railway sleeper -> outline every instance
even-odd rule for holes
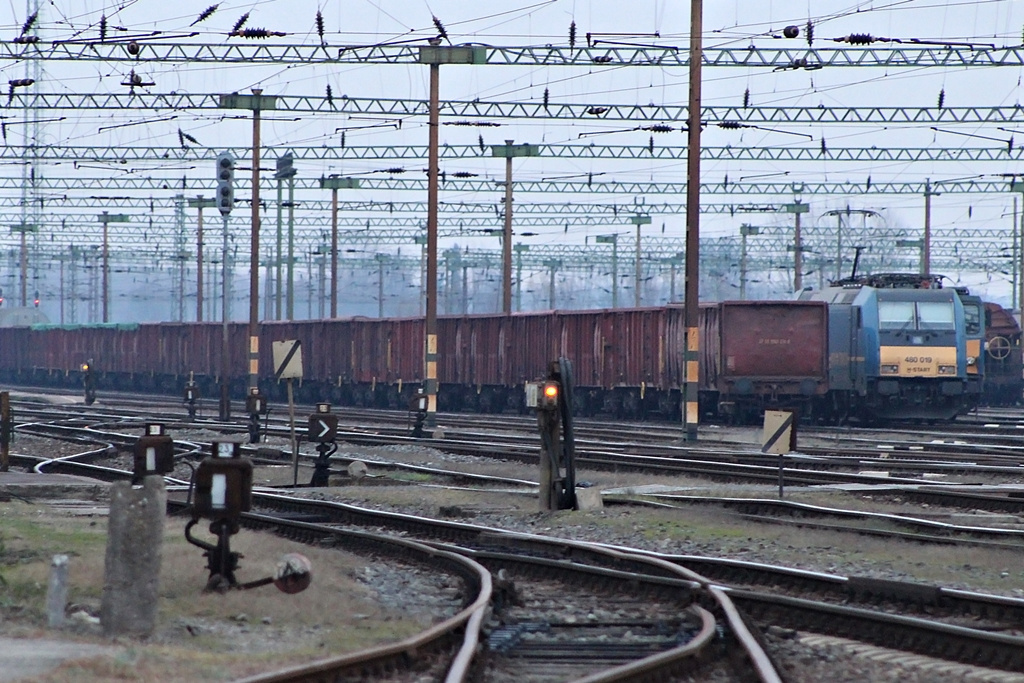
[[[971,665],[992,667],[1017,672],[1024,666],[1024,638],[986,633],[978,630],[851,607],[813,603],[806,600],[745,591],[729,591],[736,604],[761,623],[838,636]]]
[[[869,577],[850,576],[846,584],[846,590],[852,598],[858,601],[877,601],[892,600],[896,602],[909,602],[920,606],[931,605],[938,605],[941,600],[941,590],[938,586]]]

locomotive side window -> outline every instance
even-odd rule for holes
[[[914,302],[892,301],[879,301],[879,327],[883,330],[893,330],[914,329]]]
[[[955,330],[955,317],[953,304],[949,302],[917,302],[919,330]]]
[[[965,322],[965,330],[967,335],[979,335],[982,331],[982,319],[980,306],[973,304],[964,304]]]

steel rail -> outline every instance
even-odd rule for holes
[[[628,549],[633,553],[660,558],[709,578],[718,585],[743,586],[757,586],[775,590],[782,588],[792,589],[824,597],[840,603],[864,603],[886,601],[919,610],[941,610],[945,613],[1001,621],[1008,624],[1020,624],[1024,618],[1024,599],[949,588],[936,585],[859,576],[845,576],[728,558],[713,558],[700,556],[667,554],[639,549]],[[623,548],[612,544],[594,544],[619,549]]]
[[[770,620],[773,625],[783,625],[794,629],[847,637],[886,647],[894,647],[926,655],[982,666],[1017,672],[1024,670],[1024,637],[990,633],[964,627],[928,621],[919,618],[871,611],[860,608],[812,602],[805,599],[727,588],[726,591],[733,600],[756,619]],[[809,615],[815,621],[808,622]]]
[[[620,683],[628,681],[646,681],[652,676],[662,676],[666,670],[670,670],[678,661],[693,659],[704,656],[718,637],[718,625],[713,614],[700,606],[693,606],[701,618],[701,628],[691,641],[676,648],[610,669],[576,679],[573,683]]]
[[[631,555],[618,561],[636,561],[636,556],[654,557],[686,568],[697,567],[700,576],[711,577],[716,583],[743,575],[743,581],[759,575],[758,582],[768,586],[794,585],[813,592],[825,592],[845,602],[871,584],[871,590],[878,592],[883,588],[886,595],[897,598],[899,590],[912,597],[907,603],[946,605],[957,613],[981,615],[991,613],[1006,614],[1009,619],[1018,621],[1024,617],[1024,600],[904,582],[881,582],[864,577],[844,577],[737,560],[666,554],[611,544],[587,543],[506,531],[496,528],[450,521],[434,520],[401,513],[374,511],[338,502],[301,500],[270,493],[261,493],[258,498],[295,513],[328,515],[343,523],[361,526],[385,526],[419,536],[473,547],[497,545],[504,548],[524,547],[530,550],[535,543],[562,548],[556,551],[559,556],[587,556],[595,552],[593,548],[606,548]],[[660,569],[671,575],[678,573],[661,565]]]
[[[920,531],[904,532],[866,527],[837,526],[810,522],[803,519],[795,523],[799,525],[891,537],[901,537],[922,542],[987,545],[1017,549],[1018,545],[983,538],[1019,540],[1024,533],[1017,530],[958,525],[891,514],[828,508],[801,503],[768,499],[699,497],[671,494],[652,494],[644,498],[692,504],[712,504],[738,509],[743,514],[768,522],[779,521],[776,516],[765,517],[762,509],[783,510],[795,514],[874,520],[935,532],[927,535]],[[374,466],[393,468],[476,483],[497,483],[503,485],[535,487],[535,482],[456,473],[437,468],[399,463],[383,463]],[[134,437],[113,433],[97,431],[100,425],[95,425],[88,431],[122,442],[130,442]],[[617,502],[636,503],[635,498],[605,498],[608,505]],[[187,453],[194,454],[201,450],[201,445],[189,443]],[[344,458],[334,458],[343,466],[348,461]],[[104,449],[90,453],[95,456],[105,454]],[[79,455],[74,458],[80,461],[83,456]]]
[[[608,568],[581,565],[577,562],[471,550],[429,542],[427,546],[446,556],[465,557],[482,566],[496,563],[506,566],[510,563],[535,571],[560,573],[579,582],[581,574],[587,577],[584,581],[594,581],[602,585],[609,580],[631,584],[637,581],[656,589],[676,593],[681,589],[685,591],[698,586],[685,570],[663,563],[663,573],[679,575],[680,580],[662,576],[639,576],[635,573]],[[705,655],[713,639],[706,636],[689,647],[673,648],[652,662],[649,658],[635,663],[640,670],[648,672],[657,671],[663,673],[677,670],[681,666],[690,666],[696,656]],[[309,680],[309,676],[335,675],[334,662],[350,667],[350,656],[290,668],[276,673],[244,679],[244,683],[281,683],[294,680]],[[456,661],[460,664],[459,671],[454,665],[447,679],[452,683],[463,680],[469,671],[472,649],[465,646]],[[267,514],[245,513],[242,518],[247,525],[257,521],[262,524],[271,525],[277,524],[276,518]],[[290,529],[306,530],[314,534],[324,529],[323,525],[289,521],[284,527]],[[609,674],[608,681],[635,680],[635,669],[627,668],[622,671]],[[384,655],[390,656],[407,651],[411,647],[406,642],[380,649]],[[610,558],[624,560],[628,555],[620,551],[602,550]],[[702,624],[702,633],[717,632],[715,628],[708,629],[705,614],[699,613]],[[760,676],[762,683],[777,683],[778,677]],[[640,558],[639,563],[657,565],[660,561],[649,558]],[[763,652],[758,656],[756,652],[752,655],[753,661],[768,661]],[[746,648],[755,641],[740,638]],[[345,534],[356,534],[361,538],[365,533],[347,530]],[[425,646],[418,642],[411,645],[417,651]],[[740,622],[729,626],[738,629],[746,629]],[[366,533],[365,536],[377,539],[380,535]],[[257,494],[261,500],[267,500],[266,496]]]
[[[899,537],[926,542],[950,544],[967,544],[976,543],[1016,550],[1024,550],[1024,529],[1015,529],[959,525],[895,514],[825,507],[792,501],[758,498],[737,498],[706,496],[693,496],[668,493],[651,493],[643,496],[658,501],[676,502],[689,505],[712,505],[739,511],[744,517],[764,521],[781,521],[780,513],[799,518],[790,522],[798,526],[820,526],[807,520],[815,517],[836,518],[841,520],[876,521],[916,530],[910,533],[870,527],[853,527],[821,524],[820,528]],[[616,501],[633,502],[633,498],[612,497],[604,496],[605,505]]]
[[[888,639],[898,632],[901,638],[907,638],[908,629],[927,632],[934,643],[910,642],[907,646],[911,650],[977,663],[980,656],[983,663],[1010,669],[1020,665],[1019,659],[1024,655],[1023,639],[1007,636],[981,635],[974,629],[931,624],[917,619],[902,617],[894,619],[877,615],[863,610],[838,610],[833,606],[813,606],[821,623],[828,623],[830,631],[848,635],[853,632],[870,634],[862,637],[875,642],[884,634],[880,644],[892,645]],[[768,604],[788,611],[787,618],[803,627],[808,606],[807,601],[792,598],[788,599],[753,594],[749,592],[730,590],[729,594],[762,606]],[[372,513],[378,525],[382,519],[402,520],[404,526],[410,525],[427,528],[440,526],[437,521],[390,513]],[[461,529],[460,534],[479,534],[479,527],[456,524],[444,524],[448,532]],[[347,515],[352,513],[352,506],[318,503],[316,507],[348,510]],[[498,531],[489,531],[488,535],[498,534],[503,538],[515,537],[526,538],[525,534],[511,536]],[[287,506],[303,505],[295,501],[273,496]],[[556,541],[561,546],[573,545],[583,551],[585,545]],[[960,648],[955,652],[950,652],[950,647]]]
[[[699,583],[708,591],[715,604],[724,614],[732,636],[737,639],[754,672],[763,683],[781,683],[782,679],[760,644],[751,632],[729,596],[720,587],[714,586],[704,577],[691,570],[656,557],[651,557],[652,564],[668,571],[678,572],[682,577]]]
[[[1014,599],[919,584],[881,580],[864,577],[842,577],[731,560],[717,560],[688,556],[668,556],[641,550],[618,548],[637,554],[653,556],[686,566],[698,565],[702,574],[721,580],[761,581],[769,585],[799,585],[816,592],[836,594],[842,601],[856,595],[868,595],[895,600],[910,600],[912,604],[933,605],[959,613],[978,615],[993,615],[1018,621],[1024,613],[1024,602]],[[528,537],[478,526],[418,518],[395,513],[377,513],[337,503],[322,503],[284,498],[277,495],[260,493],[259,497],[304,512],[325,510],[334,515],[342,515],[352,523],[378,525],[385,519],[405,530],[435,538],[439,534],[443,537],[469,543],[491,537],[506,539]],[[73,471],[76,465],[70,458],[50,462]],[[36,459],[25,458],[29,463]]]
[[[592,467],[601,468],[648,470],[691,473],[714,478],[728,477],[760,481],[777,481],[779,473],[775,464],[762,464],[763,456],[757,453],[740,452],[731,454],[726,462],[721,457],[672,446],[629,446],[634,451],[648,451],[654,454],[636,455],[616,450],[587,448],[582,441],[579,450],[579,461]],[[913,486],[920,486],[920,479],[902,477],[886,477],[883,481],[876,475],[806,469],[814,462],[803,462],[790,457],[783,471],[785,485],[809,484],[859,483]],[[501,453],[501,457],[534,463],[537,455],[532,447],[507,446],[495,448],[492,435],[489,442],[460,439],[453,433],[443,442],[442,449],[450,453],[473,455]],[[388,433],[376,429],[372,432],[340,429],[337,437],[353,444],[375,446],[416,442],[411,437],[405,436],[405,431]],[[1024,500],[986,496],[982,500],[994,504],[1005,503],[1010,511],[1024,505]],[[1020,468],[995,467],[985,466],[986,471],[1013,474]],[[933,486],[948,488],[956,483],[937,483]],[[131,440],[128,436],[121,435],[122,439]],[[956,465],[956,469],[961,470],[964,466]],[[117,435],[104,435],[109,439]],[[857,467],[856,463],[845,466]]]
[[[736,639],[751,669],[762,683],[781,683],[781,678],[727,595],[720,590],[713,590],[708,580],[685,568],[649,555],[633,553],[623,548],[612,548],[584,542],[553,539],[512,532],[502,532],[489,538],[500,545],[503,541],[533,543],[535,551],[548,550],[554,545],[571,555],[571,559],[555,559],[467,548],[438,543],[431,544],[475,559],[486,565],[517,566],[520,571],[529,571],[539,566],[564,573],[568,580],[580,572],[624,580],[629,583],[649,583],[691,592],[704,608],[725,615],[729,635]],[[597,680],[609,681],[647,680],[651,677],[678,675],[681,670],[696,665],[695,658],[707,655],[702,649],[680,647],[603,672]],[[583,563],[597,560],[598,566]]]

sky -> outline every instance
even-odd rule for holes
[[[211,46],[210,55],[223,54],[230,45],[300,46],[334,56],[343,45],[422,44],[443,29],[450,44],[569,48],[570,25],[576,26],[576,45],[688,49],[691,5],[676,1],[425,2],[376,0],[152,3],[54,0],[44,3],[29,33],[38,32],[44,56],[56,45],[81,46],[101,39],[124,46],[132,36],[142,45]],[[92,217],[104,209],[132,214],[131,227],[113,226],[130,252],[133,242],[173,244],[175,182],[189,178],[187,195],[214,193],[212,156],[222,149],[247,150],[253,139],[250,115],[213,108],[152,110],[127,104],[124,108],[40,110],[38,127],[26,124],[26,111],[15,103],[3,113],[7,150],[0,162],[5,223],[39,219],[18,204],[42,199],[43,227],[33,241],[39,251],[66,240],[95,245],[100,225]],[[830,149],[1018,149],[1024,141],[1024,122],[1010,108],[1020,105],[1021,66],[967,67],[952,66],[784,68],[757,66],[704,67],[702,79],[703,107],[771,107],[786,111],[877,107],[998,109],[1012,120],[981,123],[764,123],[726,130],[709,122],[701,135],[704,148]],[[971,54],[1022,44],[1024,4],[1010,0],[954,1],[924,0],[783,2],[774,0],[706,1],[702,39],[706,51],[831,48],[863,49],[835,39],[870,33],[879,49],[919,41],[952,45]],[[334,98],[424,101],[428,96],[428,68],[418,64],[279,63],[275,64],[101,60],[60,61],[43,57],[37,85],[16,91],[72,95],[196,95],[252,92],[325,99],[328,86]],[[999,179],[1021,171],[1016,152],[990,161],[773,160],[703,159],[703,183],[773,182],[787,191],[757,197],[704,193],[702,204],[779,204],[795,200],[791,188],[818,183],[935,183],[931,221],[940,236],[1012,228],[1013,193],[942,193],[942,182],[962,178]],[[440,93],[442,102],[541,103],[584,105],[598,109],[618,105],[655,105],[678,113],[687,104],[689,73],[684,66],[624,66],[613,64],[442,66]],[[673,159],[520,158],[512,162],[515,182],[567,179],[674,185],[672,192],[520,192],[515,205],[566,203],[624,207],[670,204],[677,210],[652,213],[652,236],[671,241],[685,236],[685,153]],[[509,141],[538,144],[685,148],[683,120],[621,121],[596,115],[571,118],[474,118],[488,126],[450,125],[468,118],[442,113],[441,145],[485,147]],[[426,147],[427,117],[318,112],[266,112],[261,125],[262,169],[270,176],[277,156],[294,149],[346,147]],[[863,228],[918,233],[924,221],[924,198],[918,194],[803,194],[805,230],[832,224],[828,212],[846,207],[873,212]],[[591,224],[571,224],[552,210],[549,223],[517,228],[517,238],[537,252],[569,246],[591,246],[598,234],[633,239],[628,216],[595,211]],[[308,180],[334,174],[371,179],[424,179],[425,159],[345,158],[325,152],[322,159],[298,159],[298,176]],[[302,245],[318,241],[329,221],[326,192],[302,186],[296,194]],[[792,222],[786,214],[705,213],[701,218],[701,236],[736,238],[741,222],[780,227]],[[505,160],[484,154],[442,159],[441,170],[499,182],[504,176]],[[972,272],[968,264],[953,278],[1006,301],[1010,293],[1009,274]],[[425,191],[363,189],[342,192],[342,202],[426,202]],[[443,189],[442,203],[500,204],[504,194],[496,182],[484,190]],[[0,14],[0,33],[7,42],[21,35],[29,12],[25,2],[8,0]],[[477,222],[461,234],[443,236],[441,246],[498,251],[497,238],[481,234]],[[0,287],[14,285],[18,235],[3,230]],[[34,173],[48,181],[29,193],[16,181],[32,172],[23,159],[26,134],[41,151]],[[37,75],[33,66],[6,53],[0,67],[8,82]],[[243,243],[249,207],[239,205],[231,216],[232,239]],[[166,177],[168,189],[127,189],[120,180]],[[273,32],[265,39],[228,35],[245,14],[244,28]],[[393,215],[346,205],[345,217],[359,220]],[[118,197],[154,198],[154,208],[131,205]],[[355,253],[396,249],[392,246],[354,244]],[[247,177],[252,160],[240,157],[238,175]],[[193,242],[194,211],[187,213],[188,244]],[[269,205],[262,221],[274,223],[276,208]],[[52,277],[42,274],[46,291],[56,288]],[[663,134],[648,129],[656,123],[673,129]],[[117,160],[118,150],[136,150]]]

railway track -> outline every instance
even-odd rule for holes
[[[700,574],[686,579],[706,589],[723,590],[751,613],[777,624],[801,623],[842,624],[835,627],[820,626],[821,632],[879,643],[883,632],[885,643],[906,642],[908,650],[944,658],[1006,668],[1022,665],[1015,654],[1022,644],[1016,635],[994,634],[1002,638],[986,639],[984,630],[1005,629],[1021,622],[1021,601],[946,591],[932,587],[840,577],[803,576],[800,580],[813,588],[802,588],[780,601],[777,589],[782,574],[789,585],[797,583],[796,574],[775,568],[742,567],[737,563],[721,563],[704,557],[677,561],[671,557],[639,553],[659,562],[666,562],[684,571],[699,567]],[[299,501],[292,497],[259,493],[260,506],[273,499],[285,518],[299,516],[333,527],[356,526],[417,537],[437,548],[467,554],[499,571],[516,567],[525,544],[540,542],[518,535],[456,523],[360,510],[321,502]],[[626,623],[637,625],[632,635],[643,641],[642,634],[651,635],[645,648],[653,642],[665,643],[665,624],[679,624],[661,617],[636,615],[632,618],[600,625],[623,634]],[[550,562],[578,564],[593,551],[583,545],[552,539],[550,547],[533,553]],[[924,616],[903,620],[875,622],[876,616],[856,612],[875,612],[880,600],[888,609],[897,604],[903,611],[921,610]],[[968,615],[984,615],[986,620],[980,629],[948,622]],[[825,585],[832,593],[817,609],[803,603],[816,601],[806,596],[822,592]],[[745,584],[725,587],[722,577],[743,572]],[[543,651],[546,646],[557,652],[559,639],[542,647],[543,637],[525,638]],[[72,469],[81,468],[69,458],[45,466]],[[516,619],[516,624],[528,624],[517,632],[525,634],[534,622],[527,614]],[[610,564],[617,571],[637,559],[618,557]],[[86,449],[88,459],[109,451],[109,446]],[[109,439],[110,435],[91,427],[87,438]],[[555,633],[587,629],[562,625],[555,628]],[[81,438],[82,424],[64,428]],[[269,524],[275,514],[264,514],[257,524]],[[705,621],[692,619],[688,627],[703,628]],[[593,565],[609,570],[606,556]],[[653,576],[673,575],[673,570],[662,569]],[[775,591],[750,590],[750,586],[771,587]],[[88,469],[94,477],[101,468],[94,464]],[[499,632],[506,641],[516,638],[508,632]],[[345,509],[341,517],[328,519],[327,508],[332,516]],[[942,623],[927,622],[939,613]],[[352,517],[366,517],[355,526]],[[106,475],[110,478],[127,476],[123,473]],[[607,549],[624,554],[626,549]],[[867,606],[850,606],[851,601]],[[955,653],[954,641],[961,644]]]
[[[864,459],[853,456],[809,457],[802,453],[783,457],[782,481],[785,486],[844,484],[867,485],[871,490],[863,495],[924,502],[945,507],[1017,514],[1024,511],[1024,493],[1014,489],[992,492],[971,491],[974,478],[1004,476],[1010,481],[1019,481],[1024,467],[995,467],[969,463],[923,460]],[[584,439],[576,449],[579,466],[599,470],[678,474],[729,482],[778,483],[780,475],[777,459],[747,450],[706,446],[701,450],[685,449],[672,444],[654,447],[621,443],[599,449],[588,447]],[[537,449],[531,435],[475,432],[464,437],[454,432],[443,440],[428,441],[430,446],[451,454],[489,457],[535,464]],[[101,412],[88,418],[94,425],[88,435],[105,444],[107,449],[97,448],[92,457],[99,459],[109,455],[111,449],[125,449],[133,443],[136,435],[127,432],[141,429],[146,421],[144,412],[123,416]],[[387,428],[340,429],[339,440],[350,444],[371,447],[421,442]],[[36,413],[40,423],[19,426],[19,431],[44,435],[61,433],[81,418],[69,418],[66,409],[45,408]],[[972,479],[938,481],[922,479],[922,473],[945,475],[967,473]],[[258,456],[272,463],[275,451],[282,464],[290,458],[286,453],[264,448]],[[199,427],[221,431],[229,427],[218,422],[190,424],[179,423],[180,428]],[[198,453],[201,445],[180,440],[181,453]],[[336,455],[331,461],[345,467],[354,459]],[[303,466],[308,468],[313,456],[302,457]],[[628,450],[647,451],[650,455],[628,454]],[[513,486],[524,486],[523,482],[504,482]],[[907,476],[891,476],[893,472],[902,472]],[[879,469],[886,468],[884,477],[879,476]],[[251,448],[248,454],[256,456],[257,452]],[[840,466],[851,471],[835,471]],[[402,466],[414,472],[416,467]],[[427,474],[441,474],[424,469]]]
[[[693,573],[689,575],[704,587],[720,587],[711,571],[715,566],[734,575],[742,570],[748,583],[774,589],[766,592],[725,586],[724,590],[741,607],[768,623],[882,644],[901,643],[900,648],[930,656],[1015,671],[1024,664],[1024,637],[990,632],[994,629],[1018,629],[1024,610],[1024,601],[964,592],[950,592],[914,584],[784,572],[786,589],[798,595],[780,595],[780,570],[750,563],[718,562],[705,558],[695,558],[703,573],[697,574],[688,559],[642,552],[650,558]],[[592,564],[622,570],[637,570],[634,550],[620,556],[604,554],[608,548],[586,543],[516,534],[459,523],[367,510],[337,503],[260,496],[260,505],[280,505],[282,511],[327,517],[335,524],[356,525],[398,531],[413,537],[443,539],[445,548],[468,553],[476,560],[503,558],[501,566],[514,575],[510,557],[541,556],[566,565]],[[917,610],[918,617],[891,614],[848,604],[855,599],[874,606],[882,599],[907,611]],[[953,619],[964,614],[989,616],[988,620],[973,628],[935,619]],[[814,599],[827,590],[829,600]],[[672,572],[662,564],[663,571]]]
[[[621,571],[605,566],[512,554],[475,552],[432,544],[443,556],[462,555],[487,568],[497,577],[500,594],[496,600],[496,610],[502,620],[497,626],[498,636],[492,647],[489,636],[487,666],[499,671],[498,681],[525,675],[532,660],[529,654],[546,649],[546,664],[559,676],[600,676],[594,680],[644,680],[693,672],[706,665],[714,650],[722,645],[718,630],[722,628],[742,647],[750,669],[741,676],[753,674],[761,681],[780,680],[724,595],[708,594],[680,570],[675,577],[641,571]],[[359,530],[321,506],[303,509],[293,498],[257,495],[256,501],[261,512],[242,514],[244,526],[271,530],[312,544],[332,543],[350,550],[365,544],[387,544],[396,537],[380,533],[384,518],[373,519]],[[323,660],[277,673],[246,679],[253,682],[309,680],[311,676],[334,676],[354,673],[350,666],[367,667],[393,667],[394,648],[386,648],[387,662],[370,661],[368,653]],[[472,662],[456,654],[447,670],[446,681],[462,681],[469,675]],[[613,611],[625,617],[599,624],[596,619],[567,619],[565,612],[580,611],[589,616],[598,605],[605,611]],[[530,628],[558,632],[547,648],[541,647],[541,639],[531,638],[524,647],[514,636]],[[169,499],[169,509],[186,509],[180,494]],[[400,649],[407,655],[414,649],[418,660],[422,646],[405,644]],[[714,603],[724,619],[713,616],[701,603]],[[636,557],[636,566],[658,565],[656,559]],[[607,550],[605,556],[624,558],[633,556],[628,552]],[[502,577],[506,572],[515,573],[515,584]],[[457,623],[444,623],[445,630],[456,630]],[[462,653],[469,650],[468,640],[463,640]],[[556,581],[562,586],[553,592],[551,582]],[[294,521],[296,517],[323,521]],[[653,608],[651,598],[660,601]]]
[[[833,441],[828,445],[802,444],[799,453],[786,458],[799,468],[806,458],[809,466],[854,472],[871,466],[912,473],[921,471],[955,473],[973,470],[995,475],[1017,474],[1024,459],[1024,432],[1016,428],[1001,437],[993,428],[979,431],[986,440],[955,438],[972,436],[962,431],[955,434],[931,427],[912,430],[890,429],[802,427],[800,432],[813,441]],[[633,455],[663,455],[696,459],[712,457],[742,464],[760,464],[764,459],[747,433],[744,441],[718,437],[694,443],[681,443],[679,425],[671,423],[617,423],[613,425],[593,420],[578,420],[576,429],[579,446],[612,453],[626,450]],[[536,432],[535,417],[505,414],[500,417],[453,413],[442,415],[444,440],[450,444],[483,439],[513,447],[522,443],[524,433]],[[337,408],[333,410],[349,437],[366,439],[370,433],[381,438],[409,436],[412,427],[406,412]],[[133,414],[151,419],[155,409],[165,408],[169,420],[180,426],[195,426],[244,432],[241,421],[225,423],[205,418],[188,424],[181,400],[134,394],[111,394],[111,400],[117,399],[118,413],[110,418],[122,419]],[[267,418],[267,432],[283,436],[290,432],[286,419]],[[81,411],[81,406],[43,408],[26,406],[26,410],[58,416],[68,409]],[[297,408],[300,422],[313,407]],[[106,406],[96,405],[95,415],[102,415]]]
[[[734,498],[704,495],[683,495],[664,493],[653,493],[643,496],[656,504],[671,506],[681,511],[703,506],[713,506],[728,510],[749,521],[772,524],[789,524],[803,528],[817,529],[915,542],[956,546],[977,546],[1018,552],[1024,549],[1024,528],[1001,528],[959,525],[901,515],[826,507],[790,501],[760,498]],[[635,505],[639,502],[633,497],[604,496],[604,505]]]
[[[546,651],[547,662],[559,676],[574,671],[573,677],[598,674],[600,680],[632,680],[695,670],[705,665],[721,647],[721,629],[731,632],[746,630],[734,609],[718,609],[725,618],[718,619],[696,603],[694,582],[593,568],[553,565],[543,558],[532,564],[544,581],[558,575],[566,585],[558,593],[559,597],[592,583],[599,592],[588,601],[579,595],[582,608],[608,600],[619,602],[614,609],[618,617],[602,625],[584,618],[576,626],[567,620],[542,620],[529,613],[516,615],[513,624],[542,625],[558,633]],[[489,584],[479,578],[468,578],[464,567],[459,574],[476,588],[476,598],[455,617],[395,646],[322,661],[252,680],[308,680],[310,676],[369,675],[382,680],[406,668],[448,671],[446,680],[466,680],[473,658],[461,653],[476,651],[483,611],[480,605],[490,603]],[[424,548],[416,542],[313,522],[300,523],[286,517],[255,514],[245,516],[245,523],[323,545],[329,535],[331,542],[347,547],[371,548],[378,554],[398,539],[403,557],[424,560]],[[36,464],[39,471],[73,472],[112,480],[128,478],[130,472],[77,462],[109,452],[111,444],[102,443],[97,447],[87,447],[82,454]],[[523,645],[505,635],[504,642],[489,650],[488,664],[506,675],[531,662],[523,653],[545,651],[536,636]],[[118,441],[118,435],[106,431],[106,426],[76,424],[59,428],[61,437],[83,440]],[[756,680],[777,681],[763,653],[758,650],[751,657],[751,667],[762,666]],[[455,654],[439,655],[458,633],[463,632],[461,644]],[[536,595],[535,599],[547,604],[543,590],[525,591],[521,584],[516,594]],[[664,601],[659,613],[652,614],[650,596],[656,594]],[[432,562],[455,556],[448,551],[434,549]],[[748,633],[740,637],[747,647],[755,647],[753,638]],[[171,508],[184,509],[184,501],[172,499]],[[522,570],[524,558],[513,558]]]

